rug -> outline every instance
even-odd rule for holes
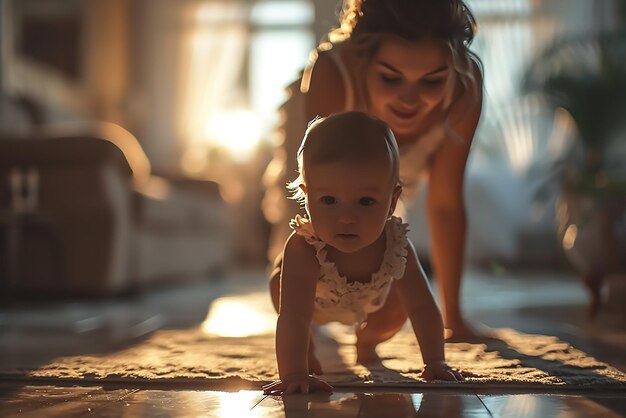
[[[598,361],[567,343],[552,336],[524,334],[511,329],[499,329],[494,332],[494,338],[485,343],[446,343],[446,357],[450,365],[462,371],[467,379],[463,382],[424,382],[420,376],[423,365],[418,345],[408,326],[389,341],[379,346],[378,351],[384,363],[377,367],[367,368],[355,364],[354,336],[347,327],[331,325],[316,334],[318,354],[326,373],[320,377],[336,387],[366,388],[381,387],[447,387],[451,386],[541,389],[626,389],[626,375],[610,365]],[[204,388],[234,386],[239,388],[258,389],[264,384],[277,379],[277,374],[274,351],[274,336],[270,333],[240,338],[209,336],[199,327],[185,330],[161,330],[130,347],[103,355],[86,355],[61,357],[39,366],[17,365],[0,367],[0,378],[16,380],[50,380],[83,383],[91,382],[180,383]]]

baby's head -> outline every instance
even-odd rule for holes
[[[363,112],[352,111],[339,113],[323,118],[319,117],[311,121],[297,154],[299,177],[287,186],[293,193],[292,198],[302,203],[306,203],[306,195],[302,186],[306,184],[306,167],[318,164],[341,163],[376,163],[377,168],[386,167],[379,175],[388,176],[392,190],[399,184],[399,155],[398,148],[394,135],[386,123]]]
[[[307,130],[298,153],[298,159],[300,176],[288,186],[293,191],[293,198],[305,204],[310,219],[319,238],[332,245],[338,233],[337,248],[350,252],[355,248],[370,244],[381,235],[386,220],[392,214],[401,191],[399,184],[399,154],[394,135],[386,124],[380,120],[361,112],[344,112],[314,120]]]

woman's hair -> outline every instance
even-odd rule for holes
[[[368,162],[380,158],[391,161],[391,183],[394,187],[400,183],[399,176],[399,153],[397,143],[394,135],[386,123],[379,119],[362,112],[354,111],[348,111],[334,114],[324,118],[318,117],[310,121],[297,154],[299,176],[287,185],[292,194],[291,198],[303,204],[305,203],[305,195],[301,187],[305,182],[305,163],[317,163],[350,162]]]
[[[451,65],[465,91],[479,88],[479,84],[474,75],[473,62],[482,67],[481,61],[469,48],[477,29],[476,20],[463,0],[344,0],[340,16],[340,27],[330,32],[327,36],[332,43],[349,38],[359,53],[369,58],[373,56],[385,36],[394,35],[410,41],[434,39],[443,41],[450,49]],[[452,89],[448,89],[448,93],[444,106],[448,109],[452,104]]]

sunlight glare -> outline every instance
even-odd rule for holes
[[[208,118],[205,128],[206,139],[213,145],[225,148],[230,154],[233,159],[239,161],[245,161],[250,157],[261,138],[261,125],[258,117],[254,112],[247,110],[238,110],[234,111],[226,111],[218,112]]]
[[[271,305],[269,296],[265,293],[257,293],[248,295],[227,297],[220,298],[214,301],[211,306],[206,319],[202,324],[202,330],[206,334],[237,338],[270,333],[274,331],[276,320],[276,316]]]
[[[258,416],[251,407],[260,395],[258,391],[249,391],[243,390],[235,393],[225,392],[220,393],[219,404],[217,411],[217,416],[224,418],[234,418]]]

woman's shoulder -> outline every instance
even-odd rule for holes
[[[345,110],[347,97],[344,76],[344,71],[340,66],[342,62],[345,51],[350,48],[346,41],[338,43],[323,43],[313,52],[303,76],[301,91],[306,94],[307,112],[309,119],[319,115],[324,116],[337,112]]]
[[[470,65],[468,77],[468,84],[464,85],[459,83],[455,97],[448,113],[447,118],[450,124],[456,131],[471,129],[472,135],[482,111],[483,93],[483,74],[480,62],[470,58]]]
[[[465,84],[461,82],[457,83],[457,89],[454,95],[455,98],[452,110],[461,113],[467,112],[467,106],[471,106],[473,104],[478,104],[482,102],[483,88],[484,83],[482,66],[480,62],[470,57],[469,62],[469,68],[467,72]]]

